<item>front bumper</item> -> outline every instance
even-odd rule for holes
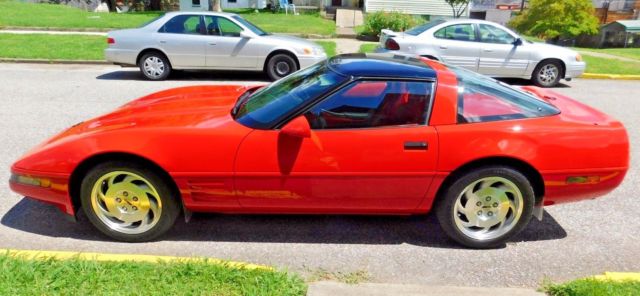
[[[308,67],[318,62],[323,61],[327,59],[327,54],[322,54],[324,55],[310,56],[298,56],[298,60],[300,65],[300,69],[303,69]]]
[[[62,211],[72,216],[75,216],[75,212],[69,191],[69,176],[60,174],[39,172],[31,172],[13,167],[11,171],[11,176],[9,183],[11,190],[21,195],[34,199],[55,205]]]
[[[578,77],[584,73],[586,68],[586,63],[584,62],[571,62],[573,63],[569,63],[566,65],[566,69],[565,78],[574,78]]]

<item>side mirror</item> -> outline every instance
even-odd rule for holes
[[[516,38],[516,39],[513,43],[514,46],[520,46],[524,43],[523,42],[521,38]]]
[[[311,131],[310,126],[306,118],[302,115],[297,117],[289,122],[281,129],[281,133],[288,136],[300,138],[309,138],[311,135]]]
[[[253,37],[253,36],[248,33],[245,31],[241,31],[240,33],[240,37],[242,38],[249,39]]]

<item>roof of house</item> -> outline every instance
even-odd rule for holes
[[[616,23],[623,26],[624,27],[626,32],[636,32],[640,33],[640,20],[619,20],[606,25],[604,26],[606,27],[612,24],[616,24]]]
[[[429,66],[417,57],[404,55],[390,54],[344,54],[335,56],[328,60],[328,64],[332,70],[344,75],[356,77],[381,77],[420,79],[436,79],[436,71]]]

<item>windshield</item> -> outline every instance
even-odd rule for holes
[[[291,75],[281,79],[257,91],[246,98],[239,99],[232,112],[235,119],[240,123],[246,126],[257,129],[270,129],[289,114],[346,81],[348,77],[339,74],[329,69],[325,61],[314,65],[306,69],[296,72]]]
[[[405,30],[405,34],[416,36],[437,25],[441,24],[445,22],[445,20],[440,19],[438,20],[432,21],[412,28],[406,31]]]
[[[236,15],[233,15],[232,18],[237,21],[256,34],[260,36],[268,35],[268,33],[261,29],[257,26],[241,17]]]

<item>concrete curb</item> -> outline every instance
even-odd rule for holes
[[[416,296],[420,295],[439,296],[542,296],[545,294],[532,289],[520,288],[499,288],[477,287],[434,286],[391,284],[367,283],[353,285],[329,281],[311,282],[308,289],[307,296],[331,296],[335,295],[350,296]]]
[[[270,270],[274,270],[272,267],[241,262],[231,261],[213,258],[183,257],[165,256],[130,254],[112,254],[85,252],[46,251],[42,250],[26,250],[4,249],[0,249],[0,254],[5,254],[12,257],[34,260],[45,260],[51,258],[62,260],[75,259],[86,260],[120,262],[126,261],[155,263],[162,262],[204,262],[212,264],[223,265],[235,268]]]
[[[0,58],[0,63],[22,63],[45,64],[78,64],[101,65],[113,65],[113,63],[108,62],[104,60],[69,60],[47,59],[32,59],[10,58]]]
[[[631,75],[609,74],[604,74],[588,73],[584,73],[578,78],[591,79],[603,79],[624,80],[640,80],[640,75]]]
[[[629,273],[621,272],[605,272],[604,275],[597,275],[593,277],[594,279],[602,281],[640,281],[640,273],[636,273],[628,272]]]

